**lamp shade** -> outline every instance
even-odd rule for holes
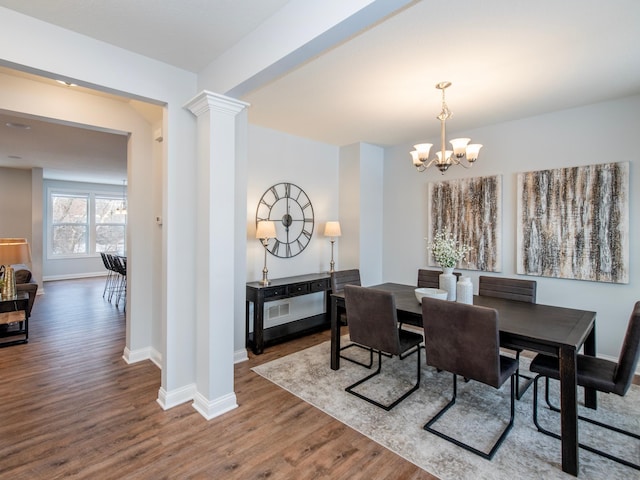
[[[330,237],[340,237],[341,235],[341,230],[339,221],[328,221],[325,226],[324,235]]]
[[[275,222],[266,220],[258,222],[256,230],[256,238],[261,239],[268,239],[276,237],[276,233]]]
[[[31,263],[31,258],[29,244],[25,238],[0,238],[0,265],[7,265],[27,263]]]

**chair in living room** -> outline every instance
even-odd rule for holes
[[[347,387],[346,391],[372,404],[389,411],[419,388],[421,367],[419,346],[423,339],[422,335],[414,332],[398,329],[397,312],[393,293],[352,285],[344,286],[346,308],[349,321],[349,334],[352,341],[372,349],[378,354],[378,366],[376,371]],[[384,404],[358,392],[354,389],[381,373],[383,352],[391,356],[396,355],[406,358],[410,354],[416,353],[417,361],[417,377],[416,382],[412,387],[390,403]]]
[[[361,286],[361,281],[359,269],[347,269],[349,270],[336,271],[332,272],[330,280],[331,284],[331,291],[334,292],[339,293],[343,292],[346,285],[354,285]],[[370,348],[364,347],[355,343],[350,343],[340,348],[341,352],[349,348],[358,347],[367,350],[369,353],[369,362],[365,363],[350,357],[342,355],[339,356],[344,359],[370,369],[373,364],[373,350]],[[340,321],[343,325],[347,325],[348,321],[346,312],[343,308],[342,311],[338,312]]]
[[[514,358],[504,356],[500,354],[498,319],[498,312],[494,309],[429,298],[422,298],[422,312],[427,361],[428,365],[453,374],[453,390],[452,399],[434,416],[424,425],[424,429],[486,459],[492,459],[513,426],[515,406],[515,381],[518,364]],[[435,429],[434,425],[457,401],[457,375],[480,382],[498,389],[510,378],[511,382],[510,395],[510,420],[488,453],[460,440]]]
[[[587,355],[577,354],[577,384],[583,387],[592,388],[600,392],[613,393],[620,396],[624,396],[630,388],[640,355],[640,301],[635,303],[627,328],[619,358],[617,363],[612,361]],[[560,412],[559,408],[551,404],[549,392],[550,378],[558,380],[560,375],[558,358],[539,353],[533,360],[530,367],[531,371],[538,374],[535,379],[534,384],[533,419],[538,430],[547,435],[560,439],[559,435],[544,428],[538,422],[538,382],[541,377],[545,377],[545,399],[548,406],[553,411]],[[640,465],[603,451],[580,442],[579,447],[640,471]],[[579,419],[637,440],[640,439],[640,433],[635,433],[579,415]]]
[[[536,303],[537,282],[532,280],[517,279],[500,277],[479,276],[479,295],[531,303]],[[518,400],[523,396],[533,381],[533,377],[521,374],[518,368],[518,382],[516,396]],[[519,365],[520,356],[522,349],[518,347],[506,344],[502,346],[516,352],[516,359]],[[521,383],[520,379],[524,379]]]
[[[111,292],[113,283],[116,276],[116,273],[113,268],[111,264],[110,255],[109,255],[101,251],[101,255],[102,261],[104,266],[107,271],[107,276],[105,280],[105,284],[103,290],[103,299],[107,293],[107,292]]]

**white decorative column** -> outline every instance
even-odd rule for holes
[[[236,276],[234,261],[237,247],[244,249],[246,238],[239,239],[235,226],[237,222],[247,223],[243,215],[240,219],[235,208],[237,147],[236,142],[236,118],[249,104],[204,90],[185,106],[197,117],[197,193],[196,268],[195,274],[196,295],[196,391],[193,405],[205,418],[210,419],[237,407],[236,398],[233,388],[234,356],[234,320],[235,316]]]

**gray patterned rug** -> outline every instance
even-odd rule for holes
[[[422,351],[423,369],[421,387],[392,410],[387,412],[345,392],[345,387],[368,374],[369,370],[342,359],[339,372],[329,368],[330,343],[325,343],[253,368],[255,372],[443,480],[478,479],[565,479],[576,478],[561,471],[560,442],[536,431],[532,418],[533,387],[516,404],[515,425],[491,462],[485,460],[426,431],[421,427],[451,398],[452,376],[426,366]],[[436,425],[438,429],[487,451],[505,426],[509,415],[509,381],[499,390],[472,381],[467,383],[459,380],[457,402]],[[415,355],[404,360],[383,358],[382,376],[357,388],[360,392],[384,403],[415,382]],[[598,418],[634,432],[640,432],[640,387],[634,385],[625,397],[599,394]],[[580,439],[640,464],[640,442],[600,429],[595,430],[589,423],[580,422]],[[580,479],[606,480],[640,478],[640,472],[580,449]],[[554,431],[559,431],[559,415],[541,407],[539,417],[542,425]],[[558,399],[556,382],[551,382],[552,398]],[[360,349],[350,348],[347,355],[358,356]],[[523,358],[521,370],[527,370],[527,359]],[[589,416],[593,412],[581,408],[581,413]]]

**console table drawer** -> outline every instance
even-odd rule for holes
[[[276,287],[265,289],[263,293],[264,298],[267,299],[267,298],[272,299],[278,297],[282,297],[286,298],[288,295],[288,286],[282,286],[280,287]]]
[[[302,295],[309,293],[309,283],[297,283],[299,284],[294,284],[289,286],[289,295],[291,296]]]
[[[322,279],[324,280],[319,280],[311,282],[309,283],[310,292],[316,292],[325,291],[329,290],[329,280],[327,279]]]

